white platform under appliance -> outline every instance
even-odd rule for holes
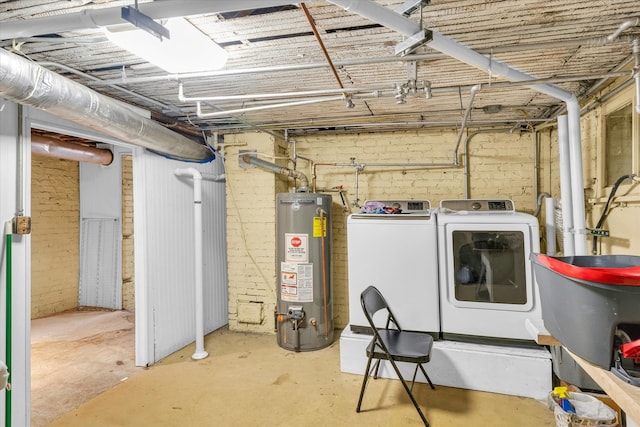
[[[438,254],[440,266],[440,308],[442,336],[446,339],[459,339],[463,337],[486,337],[510,340],[533,340],[526,326],[526,320],[541,324],[542,317],[538,287],[533,277],[529,257],[532,252],[539,252],[539,229],[537,219],[531,215],[516,212],[512,200],[443,200],[437,213],[438,229]]]
[[[544,347],[529,348],[489,345],[440,340],[434,342],[431,360],[425,367],[433,383],[439,385],[525,397],[544,400],[552,388],[551,355]],[[366,347],[372,339],[370,335],[354,333],[348,327],[343,330],[340,339],[341,372],[363,375],[366,367]],[[382,362],[379,376],[386,378],[398,378],[388,362]],[[405,378],[411,378],[413,365],[398,364]],[[416,381],[427,382],[419,375]]]
[[[400,207],[402,214],[351,214],[347,220],[349,287],[349,321],[351,330],[362,333],[370,329],[361,307],[360,293],[370,285],[376,286],[386,298],[404,329],[409,330],[438,333],[440,329],[438,304],[437,226],[428,201],[412,200],[395,200],[381,202],[386,206]]]

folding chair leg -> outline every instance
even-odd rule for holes
[[[419,366],[422,371],[422,372],[427,380],[431,388],[435,390],[435,387],[431,381],[422,364],[419,364]]]
[[[412,392],[415,383],[415,379],[417,374],[418,368],[421,365],[417,364],[416,365],[413,376],[411,384],[411,388],[410,389]]]
[[[381,361],[381,359],[377,359],[375,363],[375,366],[374,379],[378,379],[379,369]]]
[[[429,427],[429,423],[423,413],[418,403],[415,399],[410,388],[409,388],[400,371],[393,359],[389,359],[399,379],[417,411],[425,426],[425,427]]]
[[[356,410],[359,414],[361,408],[361,404],[363,399],[364,394],[368,378],[369,378],[372,359],[372,357],[369,357],[364,375],[363,381],[359,398]]]

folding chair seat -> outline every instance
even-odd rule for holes
[[[412,392],[418,370],[420,370],[432,389],[435,389],[422,364],[429,363],[433,344],[433,337],[426,333],[403,331],[383,296],[375,286],[370,286],[362,292],[360,299],[362,307],[373,333],[373,338],[366,350],[368,359],[356,411],[360,412],[365,390],[369,376],[373,373],[373,378],[377,379],[381,360],[389,361],[425,425],[429,424]],[[411,387],[409,387],[396,362],[406,362],[415,364]],[[375,314],[381,310],[386,310],[386,323],[384,328],[377,327],[374,321]],[[376,360],[373,367],[371,361]]]

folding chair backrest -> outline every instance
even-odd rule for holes
[[[385,328],[388,328],[391,321],[398,330],[400,328],[392,312],[385,299],[377,288],[373,286],[368,286],[361,294],[361,304],[365,315],[372,329],[376,329],[374,318],[374,315],[381,310],[386,310],[386,323]]]
[[[376,312],[382,309],[387,309],[388,305],[386,301],[379,291],[374,286],[370,286],[364,290],[361,295],[361,304],[364,312],[371,324],[371,322]]]

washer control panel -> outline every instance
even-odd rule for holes
[[[398,213],[405,214],[422,214],[429,213],[430,209],[430,202],[427,200],[405,200],[400,199],[400,200],[366,200],[364,206],[378,206],[384,209],[390,209]]]
[[[460,200],[442,200],[440,203],[441,210],[456,211],[481,212],[515,212],[513,201],[506,199],[462,199]]]

